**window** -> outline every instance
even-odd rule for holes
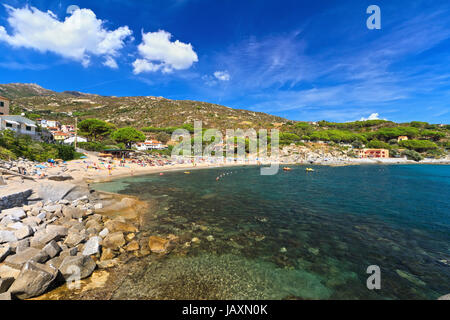
[[[32,131],[32,128],[30,126],[26,126],[26,131]]]
[[[6,127],[8,128],[12,128],[14,126],[10,123],[6,123]]]
[[[0,101],[0,107],[4,107],[4,102],[2,101]]]

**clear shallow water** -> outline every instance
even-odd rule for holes
[[[304,166],[295,166],[292,172],[281,172],[275,176],[261,176],[257,167],[211,169],[194,171],[189,175],[178,172],[127,178],[97,185],[97,189],[138,196],[152,204],[147,216],[144,231],[162,236],[172,234],[179,236],[182,241],[172,253],[163,257],[150,256],[134,262],[120,287],[115,294],[114,298],[159,299],[433,299],[450,292],[450,267],[438,261],[445,259],[450,260],[450,166],[399,165],[386,166],[316,167],[316,173],[307,173]],[[378,265],[381,269],[381,291],[371,291],[366,288],[366,270],[369,265]],[[182,244],[197,236],[202,242],[186,247]],[[221,173],[230,173],[218,182],[214,180]]]

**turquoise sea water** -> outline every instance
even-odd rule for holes
[[[172,253],[163,257],[148,256],[134,263],[114,297],[122,299],[132,298],[141,299],[434,299],[450,292],[450,264],[450,166],[406,165],[380,166],[370,165],[345,167],[315,167],[316,173],[307,173],[304,166],[294,166],[293,171],[280,173],[274,176],[261,176],[258,167],[248,167],[195,170],[189,175],[178,172],[127,178],[97,185],[97,189],[138,196],[152,204],[146,216],[144,232],[164,236],[174,234],[182,239]],[[381,290],[368,291],[366,268],[371,265],[378,265],[381,269]],[[185,246],[193,237],[199,238],[200,242]],[[223,173],[227,174],[218,183],[215,178]]]

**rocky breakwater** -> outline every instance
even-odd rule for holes
[[[128,253],[145,254],[148,249],[148,244],[144,247],[135,239],[138,229],[135,224],[119,216],[114,217],[102,214],[104,203],[92,195],[88,195],[71,201],[67,199],[56,201],[37,202],[31,205],[2,210],[0,214],[0,300],[19,299],[26,299],[38,296],[56,287],[89,277],[96,268],[108,268],[117,265],[121,254]]]

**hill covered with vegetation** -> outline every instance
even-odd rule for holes
[[[143,132],[149,137],[159,139],[165,143],[170,140],[170,135],[176,128],[186,128],[192,133],[194,120],[201,120],[204,128],[214,128],[220,130],[242,128],[267,129],[276,128],[280,130],[280,145],[304,145],[308,143],[325,142],[330,146],[359,148],[364,147],[389,149],[392,156],[405,156],[417,160],[426,157],[439,158],[448,154],[450,147],[450,126],[446,124],[430,124],[426,122],[416,121],[405,123],[396,123],[384,120],[374,120],[339,123],[325,121],[313,122],[292,121],[264,113],[234,109],[210,103],[185,100],[171,100],[160,97],[109,97],[70,91],[60,93],[45,89],[35,84],[0,84],[0,94],[12,99],[12,111],[17,114],[24,112],[30,119],[41,118],[60,120],[67,124],[73,123],[76,116],[80,124],[91,125],[93,129],[80,127],[80,134],[88,137],[91,143],[90,148],[100,150],[104,147],[127,142],[122,139],[114,139],[114,131],[123,128],[132,128]],[[94,131],[100,128],[102,131],[97,135]],[[400,136],[408,137],[402,142]],[[135,135],[142,137],[142,135],[133,131]]]

